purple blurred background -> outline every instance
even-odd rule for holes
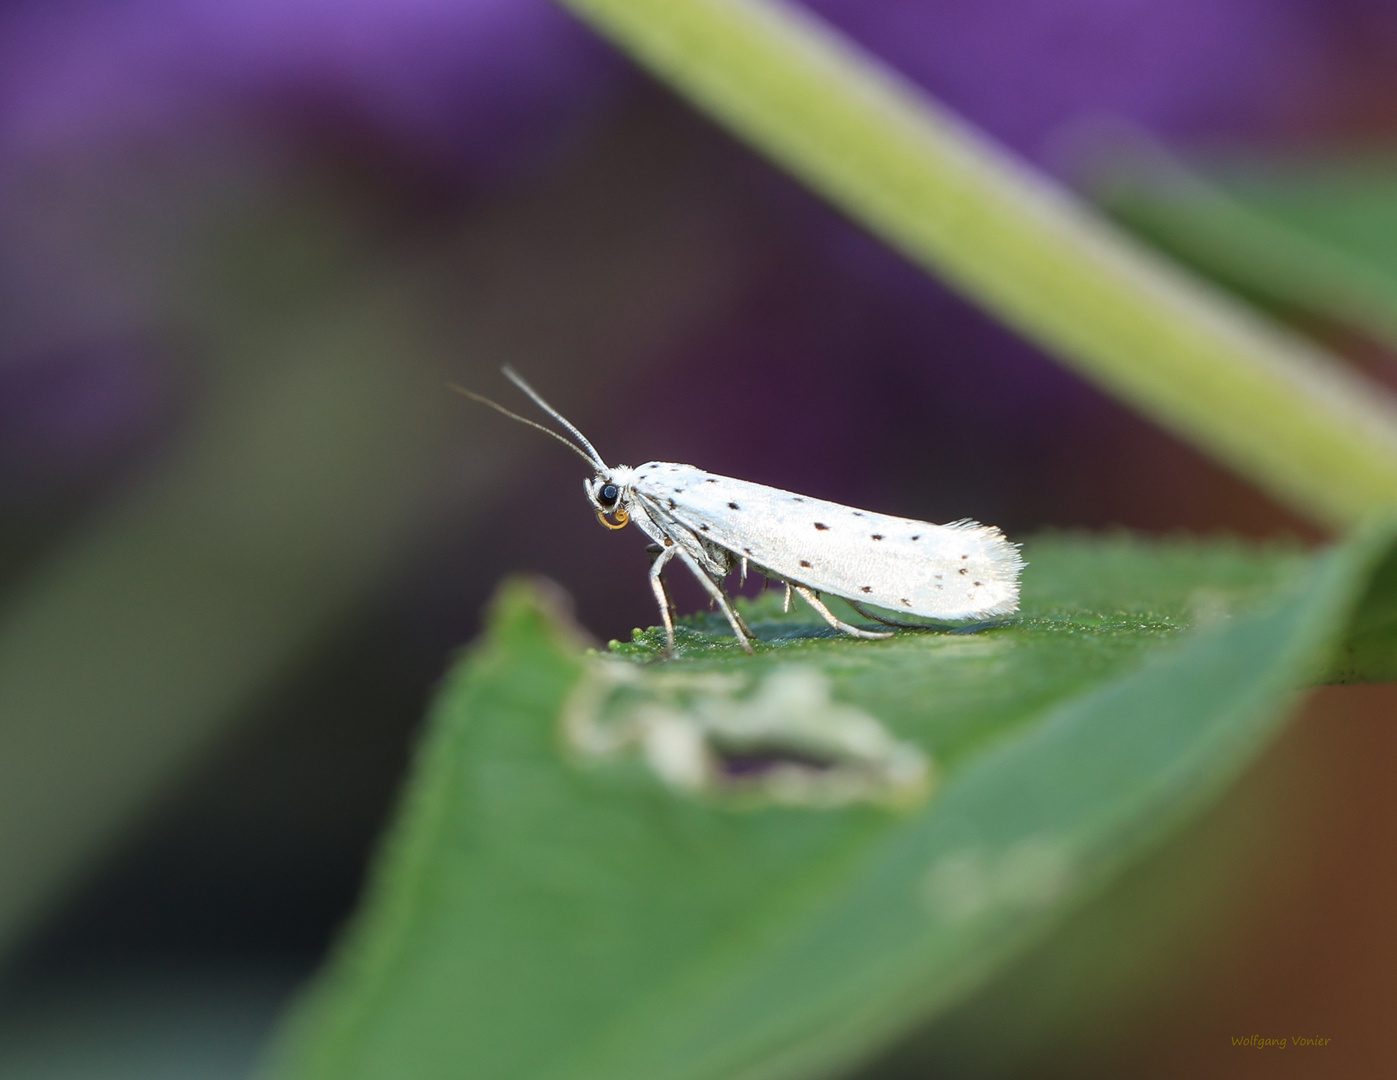
[[[209,970],[250,972],[242,1019],[187,1052],[216,1054],[236,1076],[282,991],[313,961],[353,899],[368,846],[392,799],[416,720],[453,651],[473,636],[493,585],[509,571],[544,572],[575,595],[580,619],[601,641],[653,622],[641,536],[600,531],[580,496],[576,459],[443,390],[453,380],[513,402],[497,366],[514,363],[615,462],[670,459],[857,505],[934,520],[976,516],[1020,536],[1046,526],[1319,535],[1176,440],[1131,415],[856,230],[684,107],[544,0],[30,1],[0,8],[0,602],[0,673],[12,638],[38,643],[25,671],[52,659],[60,682],[100,684],[110,715],[36,677],[5,718],[37,765],[13,765],[29,786],[0,808],[0,850],[24,885],[0,918],[10,951],[11,1017],[39,1000],[57,1019],[101,1013],[114,972],[158,970],[175,982]],[[1095,130],[1125,123],[1180,151],[1389,146],[1397,129],[1397,8],[1380,0],[820,0],[809,6],[1036,165],[1075,183]],[[170,1014],[156,990],[138,1025]]]

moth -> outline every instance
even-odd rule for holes
[[[736,569],[756,572],[785,585],[787,611],[794,590],[835,629],[859,638],[882,639],[893,633],[859,628],[838,618],[820,599],[825,593],[840,597],[863,616],[888,627],[927,629],[923,624],[909,623],[869,610],[867,606],[946,621],[1003,615],[1017,610],[1022,557],[997,528],[966,519],[942,525],[870,512],[708,472],[687,464],[653,461],[636,467],[607,465],[587,438],[509,366],[503,374],[573,437],[569,438],[462,387],[453,388],[519,422],[545,432],[582,457],[594,471],[584,482],[585,494],[602,525],[618,531],[633,523],[652,540],[649,579],[665,629],[667,652],[675,652],[674,611],[662,574],[674,558],[686,565],[726,617],[742,649],[751,654],[753,634],[726,594],[723,582]]]

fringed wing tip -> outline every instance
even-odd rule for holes
[[[951,523],[947,527],[975,534],[985,545],[985,553],[993,563],[995,576],[1010,587],[1009,594],[997,603],[976,614],[980,617],[997,617],[1011,614],[1019,610],[1019,577],[1026,563],[1021,554],[1021,546],[1007,539],[998,527],[984,525],[972,519],[961,519]]]
[[[1008,540],[997,526],[983,524],[973,519],[965,518],[948,523],[942,527],[975,534],[991,548],[991,555],[997,566],[1004,569],[1006,578],[1015,579],[1026,564],[1021,553],[1021,545]]]

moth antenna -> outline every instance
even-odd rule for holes
[[[579,429],[554,408],[520,375],[510,365],[504,365],[501,370],[505,376],[532,399],[543,410],[566,428],[587,451],[595,463],[603,469],[607,468],[605,463],[587,438],[581,433]]]
[[[473,400],[488,406],[514,420],[538,430],[556,439],[591,465],[599,465],[603,469],[607,468],[595,454],[594,449],[591,457],[561,434],[534,421],[517,414],[488,398],[456,384],[448,384],[448,388]]]

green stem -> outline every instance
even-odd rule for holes
[[[1344,525],[1397,502],[1397,405],[1388,393],[1317,348],[1277,328],[1138,244],[1067,193],[990,143],[870,56],[804,11],[769,0],[559,0],[709,114],[857,221],[1107,391],[1219,459],[1301,512],[1331,525]]]

